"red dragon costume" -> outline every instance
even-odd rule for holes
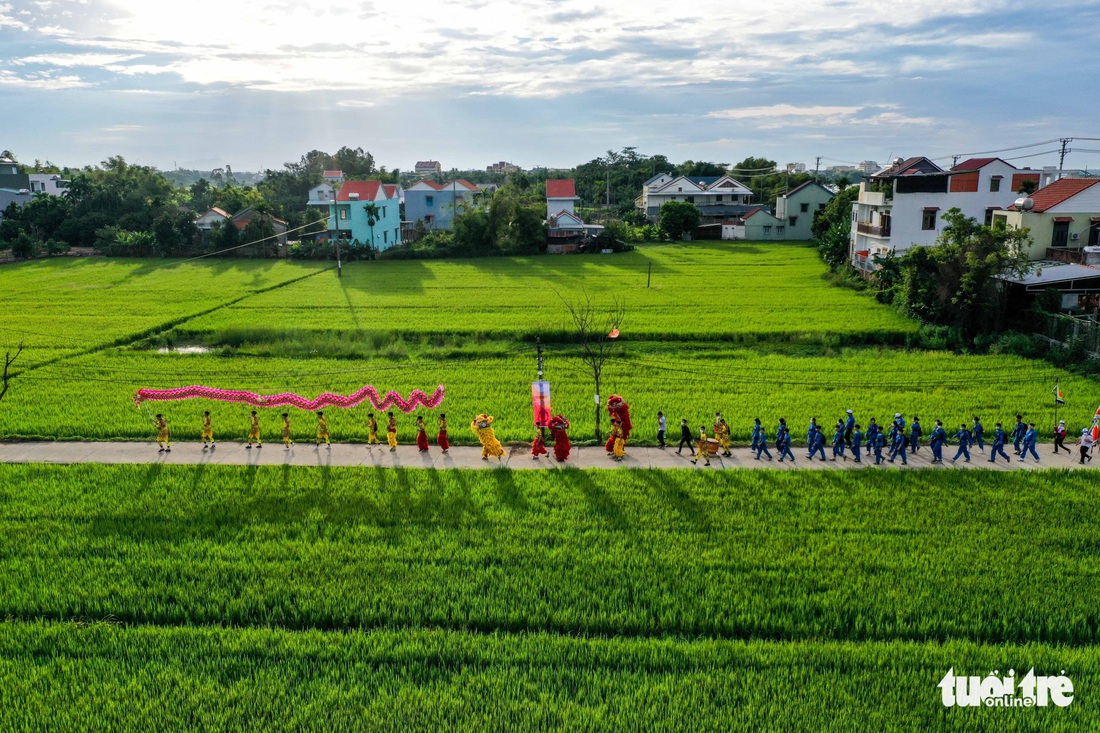
[[[629,439],[629,435],[632,429],[632,424],[629,412],[629,406],[621,396],[616,394],[608,396],[607,409],[611,419],[619,419],[624,443]],[[605,445],[605,450],[609,455],[613,452],[616,435],[611,435],[608,439]]]
[[[554,442],[553,446],[555,458],[560,462],[564,462],[568,457],[571,450],[571,444],[567,432],[570,425],[569,421],[563,416],[559,414],[552,417],[550,423],[551,436]]]

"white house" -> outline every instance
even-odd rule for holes
[[[562,212],[575,214],[575,202],[580,200],[575,191],[575,181],[571,179],[551,179],[546,181],[546,192],[548,217],[557,215]]]
[[[33,173],[28,175],[31,193],[44,193],[50,195],[61,195],[68,189],[70,181],[63,179],[60,175],[54,174],[43,174]]]
[[[642,210],[651,221],[657,221],[661,205],[670,201],[685,201],[697,205],[703,222],[721,222],[748,212],[751,208],[752,190],[728,176],[714,177],[685,177],[666,173],[655,176],[644,183],[642,193],[635,201],[636,207]]]
[[[1020,196],[1017,192],[1026,179],[1038,183],[1040,172],[1020,169],[998,158],[972,158],[945,171],[928,158],[916,157],[897,161],[860,184],[859,197],[853,206],[850,240],[850,258],[854,266],[874,270],[873,257],[891,252],[900,255],[914,246],[932,246],[944,229],[943,214],[956,207],[965,215],[987,225],[992,223],[994,212],[1006,209]]]
[[[1028,228],[1033,243],[1028,254],[1030,260],[1053,259],[1084,264],[1092,264],[1085,255],[1100,255],[1100,252],[1083,252],[1083,247],[1096,248],[1100,246],[1100,178],[1063,178],[1038,190],[1031,196],[1026,208],[1022,209],[1014,205],[994,214],[995,220],[1002,220],[1008,228]]]
[[[213,207],[194,220],[195,227],[201,231],[208,232],[216,226],[222,224],[233,217],[227,212],[217,207]]]

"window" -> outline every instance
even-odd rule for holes
[[[798,217],[796,216],[790,216],[792,217],[788,217],[789,225],[793,227],[796,226],[797,221]]]
[[[809,203],[801,203],[800,206],[800,211],[803,213],[807,213],[809,210]]]
[[[766,235],[770,235],[771,233],[771,226],[764,226],[763,229],[763,234]]]
[[[677,191],[680,192],[682,192],[682,187],[678,187]]]
[[[434,197],[432,196],[426,196],[426,206],[430,207],[434,206]]]
[[[716,201],[718,202],[722,202],[723,200],[723,195],[720,194],[716,196]]]
[[[346,221],[348,217],[348,209],[344,208],[340,210],[340,212],[339,219],[342,221]]]
[[[431,226],[434,222],[434,216],[432,215],[426,215],[424,218],[425,223],[429,226]]]
[[[694,203],[694,196],[689,196],[685,197],[686,202],[690,203]]]
[[[936,221],[937,209],[927,209],[922,212],[922,230],[935,230],[936,226]]]
[[[785,231],[785,227],[781,225],[776,227],[776,233],[781,236],[784,235]]]
[[[383,230],[383,237],[384,243],[388,243],[388,231]]]
[[[992,225],[993,217],[993,212],[996,210],[992,208],[987,208],[985,212],[985,218],[984,223],[987,227]]]
[[[826,204],[824,203],[819,203],[818,206],[818,210],[823,210],[826,208]]]
[[[999,192],[1001,184],[1002,176],[993,176],[990,180],[990,192]]]

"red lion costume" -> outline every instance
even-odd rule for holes
[[[567,432],[570,425],[569,421],[560,414],[552,417],[550,421],[551,436],[554,442],[554,455],[559,462],[564,462],[567,458],[571,450],[571,444]]]
[[[628,440],[632,427],[629,411],[629,406],[622,397],[616,394],[608,396],[607,409],[611,419],[618,419],[623,433],[624,443]],[[615,441],[615,437],[611,435],[605,445],[605,449],[608,454],[612,453]]]

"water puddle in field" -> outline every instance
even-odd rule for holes
[[[206,354],[212,352],[212,348],[206,346],[202,346],[190,345],[192,346],[162,347],[157,349],[157,353],[164,354]]]

